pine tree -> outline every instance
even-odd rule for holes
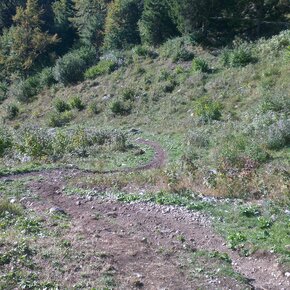
[[[105,29],[104,48],[105,50],[112,49],[120,49],[125,48],[131,45],[135,45],[140,43],[140,37],[138,29],[138,21],[140,20],[142,9],[142,0],[116,0],[109,5],[108,14],[106,18]]]
[[[144,0],[144,10],[141,19],[139,23],[139,28],[143,44],[144,43],[148,43],[154,45],[160,44],[169,38],[177,35],[178,33],[176,26],[173,22],[169,14],[169,6],[167,5],[167,1],[149,0]]]
[[[30,69],[34,66],[42,54],[47,50],[50,45],[55,44],[58,40],[57,35],[51,35],[41,30],[42,21],[41,17],[43,10],[39,8],[37,0],[27,0],[26,8],[18,7],[16,14],[13,18],[14,24],[10,29],[5,31],[0,40],[0,63],[6,67],[11,72],[19,70],[25,73],[28,73]]]
[[[103,0],[73,0],[74,4],[75,15],[71,20],[78,33],[81,43],[88,46],[92,45],[97,48],[101,46],[103,40],[104,28],[105,19],[107,11],[107,1]]]

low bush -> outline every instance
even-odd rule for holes
[[[8,97],[7,94],[8,90],[8,86],[7,83],[4,82],[0,82],[0,104]]]
[[[114,100],[110,105],[110,109],[112,112],[113,113],[117,115],[126,115],[130,113],[131,111],[131,106],[127,103],[121,100]]]
[[[79,81],[83,80],[84,73],[89,66],[95,63],[97,59],[95,50],[92,48],[83,47],[83,48],[70,52],[58,60],[53,70],[54,74],[54,78],[59,82],[65,85],[77,83]]]
[[[221,117],[221,113],[222,105],[218,102],[213,100],[206,96],[195,101],[194,106],[194,111],[197,117],[203,122],[208,122],[212,120],[219,120]]]
[[[205,73],[209,71],[209,67],[208,63],[204,60],[200,58],[197,58],[193,60],[192,65],[192,69],[193,71],[197,71],[204,72]]]
[[[8,130],[0,129],[0,157],[2,157],[5,153],[6,151],[12,147],[12,137],[10,135],[7,131]]]
[[[81,111],[85,109],[85,106],[82,101],[80,97],[76,96],[72,98],[71,98],[69,103],[71,108],[74,109],[78,109],[76,110]]]
[[[53,113],[49,116],[48,121],[48,126],[53,127],[61,127],[67,125],[73,118],[73,114],[70,112],[67,111],[62,113],[56,112],[58,113]]]
[[[229,50],[224,52],[222,55],[222,62],[224,66],[237,67],[243,67],[251,63],[255,62],[255,59],[250,48],[247,48],[246,46],[242,46],[233,50]]]
[[[26,79],[13,82],[9,90],[9,94],[14,97],[19,101],[25,103],[26,103],[30,102],[33,98],[33,97],[37,95],[40,89],[40,82],[38,76],[34,76]]]
[[[6,117],[8,120],[12,120],[16,118],[17,117],[19,113],[19,109],[17,105],[15,104],[9,104],[8,106],[7,104],[6,111]]]
[[[264,137],[266,141],[266,145],[269,149],[278,150],[288,145],[290,145],[290,119],[280,119],[275,123],[269,126],[268,131],[264,136]]]
[[[95,115],[99,113],[100,111],[100,110],[97,103],[95,102],[91,103],[88,107],[88,110],[91,115]]]
[[[194,57],[194,53],[190,50],[191,44],[191,42],[189,38],[183,37],[179,37],[181,38],[177,38],[170,40],[169,40],[162,45],[159,50],[160,52],[160,56],[165,59],[170,58],[175,62],[182,61],[191,61]]]
[[[66,111],[69,111],[71,108],[69,104],[68,104],[64,101],[60,99],[56,99],[54,103],[54,106],[57,112],[62,113]]]
[[[56,83],[53,72],[53,68],[48,67],[48,68],[43,69],[39,74],[38,76],[39,78],[39,83],[41,88],[50,87]]]
[[[104,74],[108,74],[114,71],[117,67],[117,63],[111,60],[101,60],[98,64],[86,70],[85,74],[85,78],[88,79],[92,79],[96,78],[96,77]]]

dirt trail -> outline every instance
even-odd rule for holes
[[[106,262],[103,267],[114,271],[118,280],[118,289],[132,289],[140,286],[146,289],[214,289],[244,289],[244,285],[239,285],[236,280],[228,278],[213,280],[209,277],[202,282],[190,279],[182,263],[182,257],[187,253],[196,249],[224,252],[232,258],[234,269],[249,279],[249,289],[256,289],[283,290],[290,289],[290,280],[280,271],[275,257],[269,254],[247,257],[241,257],[235,252],[228,249],[224,240],[212,230],[209,219],[201,213],[191,212],[181,208],[161,206],[152,204],[144,203],[123,204],[111,199],[103,199],[97,198],[90,200],[66,196],[61,193],[62,188],[66,186],[66,179],[73,174],[78,174],[78,170],[60,169],[40,172],[33,172],[4,177],[14,179],[26,176],[41,176],[41,181],[32,181],[28,186],[32,193],[36,194],[41,198],[32,202],[28,200],[24,201],[26,207],[41,213],[47,213],[51,207],[60,207],[71,217],[73,225],[67,237],[81,251],[83,247],[92,252],[96,251],[107,253]],[[136,141],[150,146],[155,150],[154,158],[147,164],[134,168],[121,169],[125,172],[136,171],[157,168],[163,165],[166,159],[166,153],[159,145],[151,141],[140,139]],[[73,285],[80,277],[74,271],[64,273],[64,280]],[[76,237],[84,236],[84,243],[80,244]],[[178,239],[179,235],[184,237],[185,243],[181,243]],[[97,273],[88,271],[89,277],[93,277]],[[97,213],[100,217],[97,221],[95,218]],[[116,170],[107,173],[120,172]],[[79,171],[84,174],[89,171]]]
[[[56,173],[60,171],[64,174],[70,174],[71,172],[89,174],[87,173],[96,174],[107,174],[132,172],[136,172],[145,170],[154,169],[162,167],[165,163],[167,155],[165,150],[157,143],[153,141],[138,138],[133,142],[141,144],[146,145],[152,148],[154,152],[154,156],[148,163],[142,164],[136,167],[127,167],[119,169],[104,171],[82,169],[77,166],[67,166],[59,168],[48,169],[38,170],[32,170],[27,172],[19,173],[7,174],[0,176],[0,181],[6,178],[12,179],[25,177],[32,176],[38,176],[45,173],[50,174]]]

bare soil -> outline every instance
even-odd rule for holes
[[[12,179],[17,179],[24,176],[38,176],[42,179],[33,181],[28,185],[29,190],[38,196],[38,199],[23,199],[23,205],[36,212],[46,220],[52,207],[62,208],[72,222],[70,228],[63,231],[60,237],[70,241],[75,253],[84,253],[84,258],[77,262],[73,260],[67,263],[61,277],[51,268],[50,264],[44,265],[44,278],[60,281],[61,285],[69,289],[80,280],[86,280],[88,285],[93,286],[104,275],[112,275],[117,281],[117,289],[133,289],[137,288],[150,289],[243,289],[290,289],[290,280],[284,276],[279,267],[276,257],[269,253],[262,253],[248,257],[241,257],[238,253],[227,248],[225,240],[212,230],[210,218],[200,212],[192,212],[185,209],[171,206],[161,206],[148,203],[136,203],[126,204],[118,202],[112,198],[66,196],[61,190],[67,185],[67,178],[86,173],[78,170],[59,169],[47,171],[29,173],[4,177]],[[232,261],[232,265],[234,269],[248,279],[248,283],[241,282],[231,277],[221,277],[217,279],[213,279],[209,276],[201,280],[192,278],[191,270],[186,261],[190,254],[197,250],[216,251],[228,254]],[[151,141],[141,139],[137,142],[153,147],[155,152],[154,159],[149,163],[135,168],[122,169],[128,172],[133,171],[146,170],[162,166],[166,159],[166,152],[157,144]],[[42,239],[43,246],[48,247],[49,239]]]

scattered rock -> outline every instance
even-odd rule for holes
[[[52,214],[58,214],[56,213],[62,214],[66,214],[66,213],[62,208],[56,207],[52,207],[51,209],[50,207],[49,213]]]
[[[117,218],[118,214],[114,212],[109,212],[108,214],[107,212],[107,216],[113,218]]]
[[[290,272],[287,272],[283,275],[285,275],[285,277],[289,278],[290,276]]]
[[[15,204],[16,203],[16,199],[12,198],[10,201],[11,204]]]
[[[78,206],[82,205],[81,204],[81,201],[77,201],[76,204]]]

